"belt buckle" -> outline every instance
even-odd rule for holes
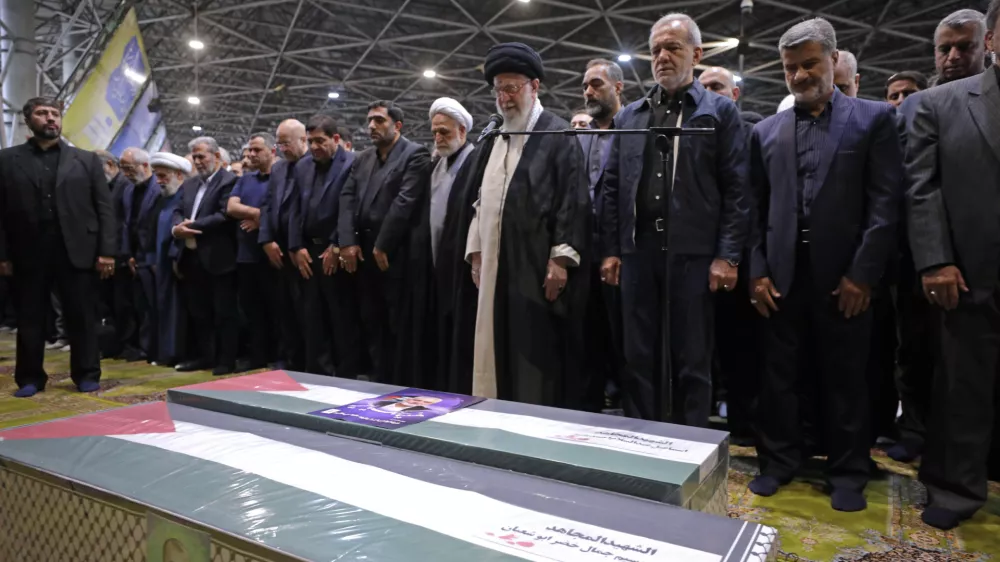
[[[800,232],[800,242],[803,244],[809,244],[809,235],[810,229],[801,229]]]
[[[654,225],[657,232],[662,232],[664,231],[663,222],[664,218],[659,218],[654,221]]]

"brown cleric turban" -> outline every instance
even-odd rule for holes
[[[485,80],[492,86],[495,75],[506,73],[514,73],[521,74],[531,79],[544,80],[544,71],[540,55],[530,47],[522,43],[514,42],[499,44],[491,47],[486,57],[484,68]]]

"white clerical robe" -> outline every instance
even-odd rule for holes
[[[466,259],[470,260],[473,253],[481,252],[480,280],[474,346],[472,394],[477,397],[497,398],[497,388],[494,337],[494,303],[499,259],[503,211],[508,189],[521,158],[524,147],[529,137],[524,135],[505,136],[497,137],[486,165],[478,201],[474,204],[475,210],[467,240]],[[551,257],[564,256],[579,264],[579,254],[567,244],[552,248]],[[527,123],[525,131],[532,131],[542,113],[542,105],[536,100]]]

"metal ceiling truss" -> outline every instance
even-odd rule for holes
[[[863,97],[881,98],[886,77],[899,70],[933,71],[932,31],[941,17],[960,7],[984,8],[982,0],[754,0],[753,14],[746,18],[742,48],[735,47],[740,28],[740,0],[303,0],[141,0],[136,5],[171,141],[178,150],[193,136],[210,133],[229,149],[238,149],[253,130],[273,130],[283,118],[307,119],[312,113],[328,112],[353,130],[357,145],[366,144],[366,104],[376,98],[394,100],[407,113],[403,132],[413,140],[430,141],[427,108],[436,97],[451,96],[463,102],[480,124],[496,109],[480,67],[490,45],[505,41],[524,41],[542,53],[547,75],[540,95],[543,104],[566,117],[583,103],[580,85],[587,60],[629,54],[633,60],[622,64],[626,80],[625,98],[632,101],[644,93],[652,81],[647,44],[650,25],[662,14],[680,10],[698,20],[705,41],[703,66],[720,65],[738,71],[738,54],[744,54],[743,108],[768,114],[787,93],[776,44],[783,30],[807,17],[823,16],[836,26],[840,45],[858,54]],[[53,86],[61,83],[56,68],[64,55],[64,27],[84,40],[75,50],[85,49],[87,35],[94,35],[95,18],[107,13],[113,0],[47,0],[39,3],[39,64]],[[200,53],[189,48],[188,41],[196,37],[206,45]],[[194,94],[202,101],[196,108],[186,102]],[[424,77],[424,71],[434,70],[435,78]],[[193,124],[204,129],[195,134]]]

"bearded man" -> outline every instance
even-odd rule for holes
[[[475,315],[467,313],[459,323],[456,311],[474,311],[476,304],[476,290],[470,278],[464,258],[472,207],[478,191],[469,188],[468,171],[472,168],[470,156],[475,146],[466,138],[473,125],[473,117],[458,101],[446,97],[435,100],[429,111],[438,159],[432,167],[429,213],[432,258],[434,263],[434,307],[437,322],[435,366],[438,374],[436,389],[471,392],[471,386],[461,384],[471,369]],[[463,301],[455,300],[460,295]]]
[[[149,158],[156,189],[154,197],[144,197],[137,215],[135,256],[136,266],[147,293],[153,296],[154,304],[150,307],[151,343],[147,352],[150,359],[160,366],[174,366],[184,354],[180,317],[181,302],[178,294],[179,286],[174,271],[174,260],[177,248],[172,234],[174,213],[183,205],[183,192],[180,188],[193,168],[187,160],[171,153],[159,152]]]
[[[43,367],[46,325],[51,294],[54,288],[60,296],[71,350],[70,369],[72,379],[81,393],[98,391],[101,372],[96,325],[97,277],[108,278],[114,275],[117,234],[117,228],[108,185],[100,158],[96,154],[73,147],[61,139],[62,102],[48,98],[32,98],[23,107],[24,120],[33,135],[26,143],[0,151],[0,275],[16,277],[15,287],[18,324],[16,361],[14,375],[18,388],[16,397],[29,397],[45,389],[48,377]]]
[[[473,395],[560,407],[578,407],[582,401],[582,388],[576,379],[583,355],[583,322],[588,286],[591,210],[581,148],[576,140],[558,135],[530,136],[504,133],[563,130],[570,124],[542,108],[538,98],[540,82],[545,77],[540,55],[522,43],[505,43],[489,49],[483,71],[495,94],[498,112],[505,118],[500,135],[490,137],[478,150],[470,180],[479,192],[465,250],[474,283],[479,287],[478,310],[475,333],[472,391]]]
[[[372,365],[371,379],[408,386],[426,386],[426,345],[423,338],[428,335],[426,309],[429,296],[429,278],[431,274],[429,230],[425,213],[430,173],[430,155],[428,150],[402,136],[404,113],[394,102],[378,100],[368,106],[368,130],[373,146],[357,155],[351,168],[351,173],[340,192],[337,240],[339,252],[328,252],[324,259],[329,262],[335,259],[348,274],[357,275],[362,327]],[[323,265],[332,271],[333,263],[327,263]]]

